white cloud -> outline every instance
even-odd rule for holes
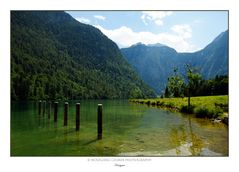
[[[106,18],[106,17],[99,15],[94,15],[95,18],[101,20],[105,20]]]
[[[163,21],[161,20],[155,20],[155,24],[160,26],[163,25]]]
[[[74,19],[78,20],[77,21],[88,24],[89,22],[90,24],[90,20],[86,18],[82,17],[78,17]]]
[[[186,38],[191,38],[192,34],[192,30],[190,26],[191,25],[185,24],[181,24],[183,25],[174,25],[171,29],[172,31],[176,33],[183,38],[188,39]]]
[[[145,11],[141,12],[143,13],[141,17],[141,19],[144,23],[144,24],[148,25],[148,21],[151,21],[155,23],[155,24],[160,26],[163,25],[163,21],[162,19],[167,16],[169,16],[173,14],[173,12],[169,11]]]
[[[148,24],[146,21],[146,15],[142,15],[141,18],[141,19],[145,25],[149,25]]]
[[[191,52],[195,51],[195,46],[194,46],[188,42],[189,35],[186,34],[188,33],[181,33],[181,29],[176,29],[179,28],[175,26],[174,31],[173,33],[162,33],[156,34],[149,32],[145,31],[141,32],[136,32],[131,29],[131,28],[124,26],[112,30],[103,28],[103,27],[98,25],[94,27],[99,28],[102,32],[119,45],[119,47],[123,48],[124,47],[128,47],[136,43],[141,42],[145,44],[152,44],[159,43],[164,44],[175,49],[179,52]]]

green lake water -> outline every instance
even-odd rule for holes
[[[38,102],[12,102],[11,107],[11,156],[228,156],[228,127],[221,123],[215,123],[206,119],[200,119],[178,113],[174,113],[147,106],[130,103],[126,100],[81,100],[81,106],[80,131],[75,132],[75,105],[78,101],[69,101],[69,107],[68,126],[63,126],[64,102],[59,102],[58,107],[59,107],[58,122],[54,124],[53,117],[53,107],[51,108],[50,119],[48,119],[49,110],[46,108],[45,114],[38,115]],[[97,104],[103,104],[103,136],[102,140],[97,140]]]

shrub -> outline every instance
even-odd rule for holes
[[[165,103],[165,107],[169,108],[173,108],[174,106],[175,105],[171,102],[170,102],[166,104]]]
[[[144,104],[144,101],[140,100],[142,101],[139,101],[140,104]]]
[[[151,105],[154,106],[156,105],[156,102],[152,101],[154,102],[151,102]]]
[[[164,104],[164,102],[157,101],[157,106],[163,106]]]
[[[191,105],[192,106],[182,105],[180,109],[180,112],[185,113],[187,113],[192,114],[194,111],[195,106]]]
[[[201,106],[195,109],[195,111],[196,117],[201,118],[213,118],[214,115],[214,111],[211,110],[204,106]]]
[[[150,105],[150,101],[148,101],[144,102],[148,105]]]
[[[223,112],[224,110],[220,108],[216,108],[214,111],[213,116],[213,118],[217,118],[222,115],[223,115]]]
[[[228,103],[215,103],[215,107],[220,107],[224,112],[228,112]]]

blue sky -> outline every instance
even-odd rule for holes
[[[141,42],[145,44],[150,44],[159,43],[167,45],[175,49],[179,52],[194,52],[203,48],[211,42],[217,36],[222,32],[228,29],[228,11],[67,11],[70,15],[80,22],[92,25],[98,28],[121,48],[130,46],[136,43]]]

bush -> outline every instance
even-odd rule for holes
[[[223,115],[223,112],[224,110],[220,108],[216,108],[214,111],[213,118],[217,118],[222,115]]]
[[[148,101],[144,102],[148,105],[150,105],[150,101]]]
[[[187,113],[192,114],[194,111],[195,106],[191,105],[192,106],[182,105],[180,109],[180,112],[185,113]]]
[[[164,104],[164,102],[157,101],[157,106],[163,106]]]
[[[228,112],[228,103],[215,103],[215,107],[217,107],[221,108],[224,112]]]
[[[154,106],[156,105],[156,102],[152,101],[154,102],[151,102],[151,105]]]
[[[171,102],[170,102],[166,104],[165,103],[165,107],[169,108],[173,108],[174,106],[175,105]]]
[[[195,111],[196,117],[201,118],[213,118],[214,116],[214,111],[211,110],[204,106],[201,106],[195,109]]]
[[[144,104],[144,101],[140,100],[142,101],[139,101],[140,104]]]

